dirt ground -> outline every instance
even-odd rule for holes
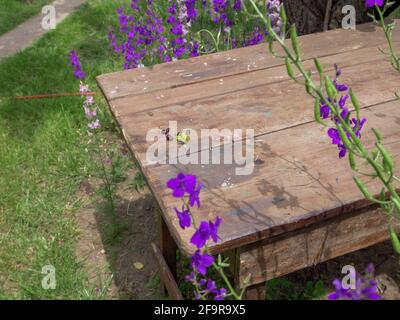
[[[106,297],[114,299],[160,299],[159,281],[159,277],[150,250],[150,243],[157,241],[156,212],[157,204],[146,186],[137,192],[131,183],[137,170],[132,166],[127,173],[128,179],[116,185],[116,205],[117,217],[115,221],[105,213],[105,204],[97,203],[99,197],[93,196],[98,182],[87,181],[81,185],[79,196],[85,205],[76,215],[81,235],[77,250],[77,256],[81,258],[83,263],[89,274],[91,283],[99,290],[106,284],[111,282]],[[336,278],[341,278],[341,270],[344,265],[354,265],[357,271],[362,273],[369,263],[374,263],[381,296],[385,299],[400,299],[400,259],[394,252],[389,241],[385,242],[320,264],[288,275],[285,279],[304,287],[307,282],[322,280],[326,288],[332,290],[332,281]],[[117,229],[111,227],[117,220]]]

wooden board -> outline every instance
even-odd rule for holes
[[[247,72],[281,65],[280,60],[274,58],[269,54],[267,45],[262,44],[256,46],[243,48],[164,64],[160,64],[147,68],[142,68],[101,75],[97,79],[100,86],[109,101],[122,97],[131,96],[203,81]],[[385,43],[384,35],[379,27],[374,27],[370,24],[359,25],[357,30],[334,30],[324,33],[319,33],[300,37],[300,45],[303,50],[303,56],[305,60],[318,56],[323,57],[340,53],[355,51],[367,47],[376,47]],[[395,28],[393,38],[397,39],[400,31]]]
[[[305,92],[304,88],[290,80],[282,82],[272,83],[262,86],[251,87],[243,90],[182,103],[176,103],[170,106],[147,112],[120,115],[118,110],[123,110],[123,106],[118,105],[115,109],[116,116],[123,129],[124,134],[128,141],[132,142],[133,151],[143,166],[147,165],[146,153],[149,147],[154,142],[146,140],[146,135],[150,128],[167,128],[172,120],[177,121],[179,130],[186,128],[197,130],[204,129],[254,129],[257,136],[306,123],[314,120],[313,107],[313,100]],[[362,106],[370,106],[382,102],[391,101],[395,99],[394,93],[399,87],[398,83],[399,75],[388,62],[380,60],[343,68],[343,75],[342,80],[352,86]],[[188,87],[185,88],[188,94],[197,90]],[[203,84],[206,93],[212,91],[207,85]],[[284,74],[285,70],[281,67],[280,74]],[[176,97],[184,97],[176,93]],[[244,79],[243,83],[250,83]],[[372,81],[371,74],[375,75]],[[190,151],[197,152],[201,149]],[[203,142],[199,140],[199,146]]]
[[[387,218],[380,209],[368,209],[363,211],[348,214],[339,219],[334,219],[294,232],[272,239],[265,244],[251,245],[249,247],[240,249],[239,258],[238,282],[241,288],[264,282],[319,263],[378,243],[387,240],[389,236],[387,228]],[[250,274],[250,282],[244,283]]]
[[[248,176],[239,176],[235,174],[236,165],[164,165],[143,167],[144,171],[156,196],[163,207],[163,212],[167,216],[166,221],[179,247],[187,254],[192,253],[194,248],[190,243],[190,236],[193,231],[189,229],[181,232],[173,207],[180,206],[179,201],[173,198],[165,186],[166,181],[181,171],[190,172],[201,178],[206,187],[202,195],[202,206],[197,219],[212,219],[219,215],[224,221],[220,231],[222,241],[211,248],[216,252],[220,252],[300,228],[331,217],[351,212],[369,205],[354,184],[347,160],[339,160],[337,147],[332,145],[324,130],[319,124],[311,122],[276,132],[268,133],[256,139],[255,146],[256,163],[254,173]],[[368,120],[364,130],[363,141],[368,148],[373,145],[374,139],[370,129],[374,127],[379,128],[385,138],[385,144],[395,157],[395,162],[400,160],[400,120],[399,101],[364,108],[363,114]],[[372,193],[378,193],[381,185],[378,181],[365,181]]]
[[[305,93],[303,88],[288,79],[282,61],[270,56],[265,45],[252,47],[145,68],[104,75],[97,79],[130,147],[149,183],[150,188],[160,204],[167,225],[180,249],[186,254],[191,254],[194,248],[190,243],[191,230],[181,231],[173,208],[181,203],[171,196],[165,185],[166,181],[181,171],[194,173],[204,181],[205,187],[202,193],[202,207],[197,216],[199,220],[215,218],[218,214],[224,221],[220,232],[222,240],[211,248],[215,252],[221,252],[306,227],[333,217],[340,216],[369,205],[354,186],[347,160],[338,160],[336,147],[331,145],[326,133],[319,125],[313,122],[313,102]],[[363,139],[370,147],[373,141],[369,128],[374,127],[380,128],[385,138],[385,144],[399,158],[400,115],[399,102],[394,100],[394,91],[398,90],[400,77],[378,51],[378,46],[386,47],[384,36],[380,29],[371,30],[371,25],[361,26],[362,31],[338,30],[301,37],[300,41],[307,67],[313,69],[312,57],[318,56],[331,73],[333,63],[338,63],[343,69],[342,81],[352,86],[362,104],[364,116],[368,118]],[[153,165],[147,162],[145,154],[151,142],[146,141],[146,134],[150,128],[167,128],[170,120],[178,121],[179,128],[209,129],[255,129],[256,136],[255,151],[256,159],[254,173],[248,176],[235,176],[236,165]],[[202,148],[200,143],[200,147],[190,150],[190,154],[205,153],[209,148]],[[378,192],[379,183],[368,182],[372,192]],[[396,49],[400,50],[400,41],[397,30],[394,36]],[[224,150],[221,146],[213,150],[222,154]],[[234,147],[244,142],[235,140]]]

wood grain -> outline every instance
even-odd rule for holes
[[[100,87],[109,101],[118,98],[136,95],[189,84],[217,78],[275,66],[283,64],[279,60],[274,58],[269,54],[267,45],[263,44],[255,46],[243,48],[169,63],[156,65],[148,68],[142,68],[102,75],[97,78]],[[300,45],[303,50],[303,56],[305,60],[318,56],[322,57],[348,51],[353,51],[367,47],[374,47],[385,44],[384,36],[379,27],[375,28],[370,24],[358,25],[358,30],[333,30],[323,33],[319,33],[300,37]],[[400,31],[395,28],[393,38],[397,39]]]
[[[211,247],[214,252],[223,252],[308,227],[325,220],[344,216],[369,205],[354,185],[347,161],[338,159],[337,150],[321,127],[313,121],[313,101],[304,93],[304,89],[287,78],[283,62],[270,56],[265,45],[251,47],[162,65],[99,76],[98,82],[133,154],[138,161],[162,210],[165,222],[179,248],[188,256],[195,250],[190,243],[191,229],[181,230],[173,208],[181,205],[178,199],[173,198],[165,186],[166,181],[181,171],[194,173],[204,181],[205,187],[201,195],[202,204],[196,219],[213,219],[218,215],[224,219],[220,232],[221,241]],[[378,46],[387,46],[382,31],[367,24],[363,31],[337,30],[300,37],[306,68],[313,68],[311,59],[318,55],[326,68],[338,62],[343,69],[342,81],[352,86],[362,104],[362,115],[368,119],[362,140],[370,147],[374,144],[370,127],[380,128],[385,139],[385,144],[398,162],[400,146],[400,115],[399,102],[394,100],[394,93],[399,87],[399,76],[377,50]],[[247,176],[236,175],[237,166],[233,164],[217,165],[176,164],[152,165],[147,162],[145,154],[151,142],[145,141],[146,134],[150,128],[166,128],[171,120],[178,121],[179,128],[206,129],[255,129],[255,171]],[[208,149],[201,146],[188,151],[191,155],[207,154]],[[379,192],[380,184],[374,180],[366,182],[373,193]],[[396,49],[400,49],[399,30],[394,35]],[[213,149],[218,154],[224,155],[224,148],[221,146]],[[230,142],[236,149],[243,141]]]
[[[145,166],[149,164],[146,158],[146,153],[149,147],[154,142],[146,140],[146,135],[150,128],[169,128],[169,121],[177,121],[179,130],[190,128],[200,133],[200,129],[228,129],[232,131],[236,129],[254,129],[257,136],[306,123],[314,120],[313,107],[313,100],[306,93],[303,87],[291,81],[278,82],[221,95],[173,105],[150,112],[142,112],[129,115],[120,115],[116,105],[113,109],[126,137],[131,144],[137,159]],[[395,99],[394,92],[399,89],[400,74],[394,70],[388,62],[380,60],[372,63],[359,64],[343,68],[343,76],[341,81],[350,84],[357,95],[362,107],[365,107]],[[204,139],[198,139],[198,145],[191,148],[190,153],[198,152],[205,143]],[[370,74],[374,74],[373,81]],[[206,92],[212,91],[211,87]],[[281,74],[286,71],[280,70]]]
[[[181,231],[173,208],[180,205],[178,200],[173,198],[165,186],[167,180],[180,172],[190,172],[201,178],[205,185],[205,189],[202,193],[202,206],[196,218],[201,219],[213,219],[218,215],[224,219],[220,232],[222,241],[212,246],[213,252],[220,252],[306,226],[331,217],[348,213],[369,205],[354,184],[347,160],[339,159],[337,147],[333,145],[320,125],[312,122],[261,136],[255,142],[255,166],[253,174],[246,176],[237,176],[235,170],[238,166],[233,165],[181,165],[183,164],[150,166],[143,168],[157,198],[162,203],[166,221],[180,249],[190,255],[193,251],[193,247],[190,243],[190,236],[193,231],[189,229]],[[364,129],[363,142],[368,147],[373,146],[374,138],[370,131],[372,127],[380,128],[387,147],[393,154],[396,162],[400,157],[400,116],[399,101],[369,107],[362,112],[368,121]],[[380,191],[381,184],[375,180],[365,182],[373,194]]]
[[[256,70],[230,76],[220,77],[219,78],[172,88],[163,89],[148,93],[146,93],[132,97],[132,96],[111,100],[110,104],[115,113],[122,117],[126,117],[133,116],[142,111],[149,112],[170,106],[193,104],[200,100],[218,97],[222,98],[234,93],[252,88],[263,87],[269,84],[279,84],[284,86],[287,81],[291,81],[287,75],[285,66],[280,65],[265,69]],[[375,46],[342,53],[320,58],[325,71],[333,75],[333,65],[336,64],[345,69],[352,66],[367,64],[374,66],[377,63],[383,62],[384,58]],[[316,69],[313,61],[308,60],[303,63],[306,69],[316,73]],[[400,50],[400,36],[399,41],[394,43],[395,50]]]
[[[164,259],[162,253],[156,244],[152,243],[151,246],[154,257],[159,270],[161,279],[163,284],[166,288],[170,298],[174,300],[183,300],[183,297],[175,280],[175,278],[169,268],[168,265]]]
[[[355,213],[351,213],[340,218],[330,220],[317,225],[294,232],[286,234],[284,236],[271,239],[268,243],[241,249],[239,270],[240,286],[245,288],[244,280],[251,274],[250,286],[264,282],[319,263],[381,242],[387,240],[389,236],[387,229],[387,218],[380,209],[368,209]]]

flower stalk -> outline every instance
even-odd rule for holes
[[[338,91],[330,77],[325,74],[319,59],[314,60],[319,76],[319,84],[315,83],[311,77],[311,71],[306,70],[303,63],[295,25],[290,26],[290,33],[291,49],[286,43],[285,35],[278,35],[272,27],[268,15],[263,15],[256,4],[254,0],[248,0],[264,23],[268,34],[270,52],[276,57],[285,60],[289,77],[293,80],[304,85],[307,93],[315,99],[315,109],[314,113],[316,121],[321,124],[328,125],[321,120],[321,110],[318,106],[323,105],[327,107],[332,117],[335,131],[339,134],[344,150],[348,149],[349,161],[352,170],[360,175],[376,178],[380,180],[382,187],[379,200],[371,194],[360,178],[353,176],[356,184],[367,199],[380,205],[390,218],[389,225],[390,230],[395,230],[393,226],[399,222],[400,209],[395,205],[400,202],[400,198],[395,186],[393,158],[383,145],[381,135],[377,129],[373,129],[376,140],[374,149],[370,152],[360,140],[359,130],[354,128],[361,127],[360,112],[360,107],[354,92],[350,89],[351,100],[356,112],[356,126],[352,128],[350,120],[350,110],[345,115],[342,108],[338,107]],[[364,174],[357,169],[357,158],[366,162],[373,171],[373,174]],[[400,255],[399,240],[397,234],[393,231],[390,234],[394,248]],[[284,56],[278,56],[273,49],[274,43],[278,44],[284,52]],[[282,26],[287,24],[286,15],[282,4],[281,11]],[[392,62],[396,68],[399,60],[391,47]],[[384,28],[387,39],[391,40],[391,32],[393,26]],[[304,81],[300,82],[294,74],[293,67],[297,69]],[[379,11],[383,19],[383,11]],[[243,5],[246,11],[243,0]]]
[[[375,24],[379,24],[381,26],[386,38],[389,47],[389,51],[387,52],[381,48],[378,49],[384,54],[390,57],[391,64],[396,70],[400,72],[400,57],[395,51],[393,45],[393,40],[392,36],[395,25],[395,21],[388,24],[386,24],[384,15],[387,11],[395,2],[387,2],[382,9],[375,0],[374,6],[379,16],[379,20],[378,22],[374,14],[368,13],[368,14],[372,19]]]
[[[209,244],[211,240],[215,243],[219,241],[218,231],[222,221],[221,217],[216,217],[215,221],[201,221],[198,225],[192,209],[196,205],[200,209],[200,200],[199,196],[202,187],[202,183],[197,181],[197,177],[190,174],[179,173],[178,175],[167,182],[167,187],[173,190],[173,197],[182,199],[182,210],[175,208],[175,211],[179,220],[180,227],[183,229],[193,226],[194,232],[191,238],[191,242],[197,249],[191,259],[191,266],[193,270],[190,274],[186,276],[186,280],[194,286],[194,291],[195,299],[200,300],[206,300],[211,296],[216,300],[222,300],[226,298],[231,298],[237,300],[241,300],[245,291],[244,288],[239,294],[235,289],[224,270],[229,266],[228,259],[224,259],[219,254],[216,259],[212,255]],[[210,278],[207,278],[208,268],[212,268],[220,277],[224,283],[224,287],[218,288],[216,282]]]

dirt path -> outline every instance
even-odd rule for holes
[[[50,31],[42,28],[42,21],[44,14],[40,13],[26,21],[14,29],[1,36],[0,37],[0,59],[11,56],[28,47],[47,32]],[[60,23],[64,19],[79,6],[83,4],[86,0],[57,0],[49,4],[55,7],[56,15],[56,24]]]

